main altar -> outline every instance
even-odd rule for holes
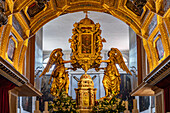
[[[78,81],[78,88],[75,88],[76,96],[76,109],[77,109],[82,113],[86,113],[91,112],[93,107],[95,106],[96,98],[96,94],[97,90],[94,86],[93,80],[92,80],[91,76],[87,74],[88,70],[93,68],[97,71],[102,70],[104,70],[103,84],[105,91],[105,97],[101,98],[101,100],[107,98],[108,100],[120,93],[120,75],[116,65],[117,64],[125,71],[130,74],[132,74],[131,73],[125,64],[123,57],[120,51],[116,48],[111,48],[111,49],[108,53],[108,57],[110,57],[106,60],[102,60],[101,51],[103,47],[103,42],[107,42],[106,41],[105,39],[101,37],[101,33],[100,24],[98,23],[95,24],[92,20],[88,18],[87,14],[86,12],[86,17],[73,25],[74,27],[72,31],[73,34],[69,41],[71,43],[72,55],[69,61],[65,61],[62,57],[63,56],[62,49],[60,48],[53,50],[51,54],[48,62],[46,66],[40,76],[40,77],[48,72],[52,66],[53,65],[55,65],[50,78],[49,82],[50,84],[52,79],[52,82],[50,91],[52,95],[58,98],[63,91],[63,88],[66,94],[68,94],[69,84],[69,77],[68,70],[72,70],[75,71],[79,68],[83,69],[85,73],[79,78],[81,79],[76,81]],[[100,67],[100,66],[102,62],[107,63],[107,67]],[[63,65],[67,63],[71,63],[71,67],[65,67],[67,66]]]

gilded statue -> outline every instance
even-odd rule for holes
[[[52,92],[50,93],[54,96],[58,96],[63,88],[64,88],[67,94],[68,94],[69,82],[68,72],[67,71],[66,72],[67,68],[65,68],[64,64],[65,62],[62,57],[63,56],[62,49],[58,48],[60,49],[57,49],[53,50],[51,54],[50,53],[50,57],[46,66],[43,71],[39,77],[41,77],[41,76],[46,74],[46,72],[50,72],[49,71],[52,66],[52,65],[56,65],[55,66],[52,72],[49,80],[49,85],[51,82],[52,77],[53,79],[50,91]]]
[[[112,95],[116,95],[119,94],[120,90],[120,82],[121,80],[119,72],[116,66],[116,64],[119,64],[120,68],[121,68],[128,73],[131,74],[131,73],[127,67],[123,59],[123,57],[120,51],[116,48],[111,48],[111,49],[108,53],[109,60],[108,58],[107,63],[107,68],[106,66],[104,75],[103,80],[103,82],[102,80],[105,90],[105,95],[106,93],[105,97]]]

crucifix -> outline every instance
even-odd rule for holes
[[[88,13],[91,13],[89,12],[87,10],[82,12],[86,13],[86,18],[88,18]]]

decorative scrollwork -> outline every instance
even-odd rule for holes
[[[86,73],[89,69],[94,68],[98,68],[100,65],[102,57],[100,56],[103,45],[102,42],[106,42],[104,38],[102,39],[100,35],[101,35],[100,24],[98,23],[94,24],[94,22],[90,19],[89,19],[86,14],[86,18],[82,19],[79,23],[76,23],[72,26],[74,26],[73,32],[72,39],[69,39],[70,44],[71,42],[71,46],[72,52],[73,54],[71,58],[72,62],[72,66],[75,68],[83,68],[83,69]]]

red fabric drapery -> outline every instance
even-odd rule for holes
[[[10,113],[9,106],[9,96],[8,91],[14,88],[16,85],[5,78],[0,75],[0,113]]]

